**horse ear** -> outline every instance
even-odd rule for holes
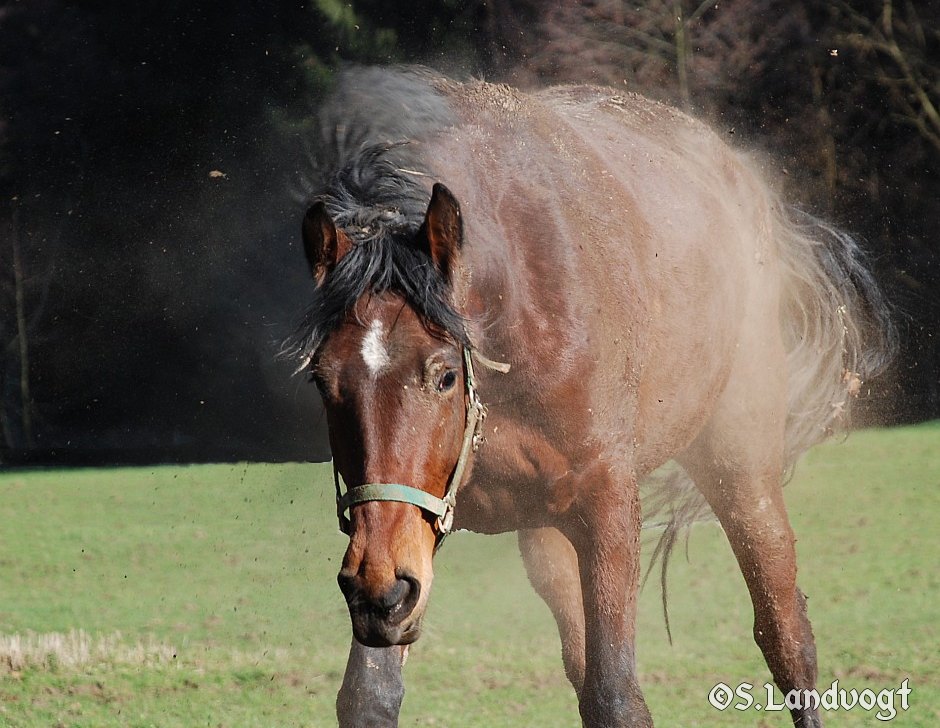
[[[449,282],[463,241],[463,229],[459,203],[444,184],[436,183],[433,187],[430,201],[422,228],[423,240],[427,247],[426,252]]]
[[[327,275],[349,250],[353,243],[343,231],[337,229],[323,202],[319,201],[307,210],[302,225],[302,238],[306,257],[317,286],[321,285]]]

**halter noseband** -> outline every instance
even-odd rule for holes
[[[509,371],[509,365],[491,361],[468,347],[462,346],[466,400],[466,414],[464,435],[458,459],[448,483],[444,498],[439,498],[425,491],[407,485],[392,483],[368,483],[350,488],[343,495],[341,487],[341,478],[334,462],[333,466],[338,518],[340,531],[349,535],[350,522],[345,512],[353,505],[370,501],[394,501],[412,504],[435,516],[438,535],[437,548],[452,530],[457,491],[461,485],[470,454],[477,451],[482,443],[482,424],[486,416],[486,409],[478,395],[473,369],[472,359],[475,355],[483,364],[502,372]]]

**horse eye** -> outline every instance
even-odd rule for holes
[[[438,391],[443,392],[450,390],[455,385],[457,377],[455,370],[448,370],[441,377],[438,384]]]

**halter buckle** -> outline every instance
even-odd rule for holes
[[[438,517],[436,523],[439,536],[437,537],[441,540],[451,533],[453,525],[455,511],[454,504],[447,502],[446,505],[446,509],[443,515]]]

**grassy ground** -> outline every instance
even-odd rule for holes
[[[330,726],[349,641],[348,617],[334,579],[345,541],[336,531],[328,466],[239,465],[0,473],[0,726]],[[881,690],[911,679],[910,709],[891,722],[898,726],[940,726],[940,426],[863,432],[810,453],[786,492],[799,543],[801,584],[808,595],[818,643],[822,688],[838,678],[842,687]],[[513,537],[453,536],[440,556],[425,634],[410,653],[402,726],[578,726],[576,703],[561,670],[558,641],[550,615],[526,584]],[[785,714],[713,709],[705,697],[715,682],[763,684],[768,674],[750,636],[750,609],[742,580],[716,525],[695,527],[689,545],[690,562],[678,555],[669,579],[674,646],[666,641],[656,585],[652,581],[642,597],[638,649],[642,684],[658,726],[786,726]],[[830,725],[878,726],[874,713],[857,710],[831,715]]]

